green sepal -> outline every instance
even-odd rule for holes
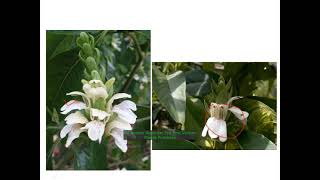
[[[101,80],[101,78],[99,74],[96,70],[92,70],[94,71],[91,71],[91,75],[92,79],[99,80]]]
[[[114,92],[113,83],[114,85],[115,79],[114,77],[110,78],[105,84],[105,86],[109,96],[112,96]]]

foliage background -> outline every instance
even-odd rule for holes
[[[94,36],[95,40],[95,46],[101,51],[102,57],[102,64],[106,70],[106,79],[113,77],[117,78],[114,87],[116,92],[126,92],[132,95],[132,99],[137,105],[137,121],[133,127],[133,131],[150,130],[150,31],[126,31],[104,30],[69,31],[57,30],[50,30],[46,32],[46,103],[47,107],[46,122],[47,131],[46,136],[47,170],[70,169],[104,169],[132,169],[136,170],[143,169],[150,169],[150,141],[128,141],[128,152],[122,153],[115,145],[111,137],[101,143],[105,145],[105,149],[100,147],[96,152],[93,146],[87,147],[83,147],[80,142],[88,140],[86,136],[82,133],[78,139],[74,141],[70,148],[64,148],[66,138],[61,140],[59,136],[60,131],[64,124],[64,117],[59,112],[64,103],[73,98],[66,96],[66,93],[77,90],[82,90],[82,86],[83,72],[84,68],[78,57],[79,49],[76,44],[76,39],[81,32],[86,32]],[[90,158],[93,161],[89,162]]]
[[[196,62],[155,62],[152,67],[153,79],[153,94],[152,98],[153,106],[153,130],[158,131],[186,131],[195,132],[196,136],[195,140],[153,140],[153,149],[227,149],[276,149],[277,139],[276,132],[276,67],[276,63],[264,62]],[[239,136],[235,139],[228,139],[224,144],[216,140],[211,140],[208,136],[204,138],[200,135],[205,124],[205,111],[208,103],[213,102],[227,100],[229,96],[244,96],[245,98],[239,100],[235,100],[232,104],[249,113],[247,124]],[[228,115],[228,137],[234,137],[241,129],[242,124],[232,115]],[[213,98],[217,101],[209,100]]]

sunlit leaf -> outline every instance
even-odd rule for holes
[[[257,133],[262,134],[269,139],[274,142],[276,142],[276,134],[274,134],[274,130],[276,127],[276,112],[271,108],[265,104],[260,101],[244,98],[246,99],[241,99],[234,101],[234,105],[235,105],[241,109],[248,112],[249,116],[247,122],[248,128],[252,131]]]

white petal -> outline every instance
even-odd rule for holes
[[[110,99],[107,104],[107,110],[108,112],[111,111],[112,103],[113,105],[114,100],[122,98],[131,98],[131,95],[124,93],[118,93],[114,95],[110,98]]]
[[[77,123],[84,124],[88,122],[87,118],[79,111],[74,112],[76,113],[72,113],[68,115],[65,119],[66,123],[69,124],[73,124]]]
[[[229,105],[233,102],[232,101],[243,98],[242,96],[234,96],[236,97],[232,97],[228,100],[227,104]]]
[[[60,137],[63,138],[72,130],[72,125],[70,124],[71,125],[68,124],[64,126],[60,132]]]
[[[92,108],[91,109],[92,116],[97,117],[98,117],[99,120],[103,120],[104,119],[108,116],[110,116],[110,114],[104,111],[98,109]]]
[[[202,134],[202,137],[205,137],[208,131],[208,129],[207,125],[204,126],[201,136]]]
[[[78,91],[74,91],[69,93],[68,93],[65,95],[77,96],[77,95],[82,96],[87,96],[83,93]]]
[[[210,138],[214,139],[218,137],[217,133],[216,135],[215,132],[210,129],[209,128],[208,133]]]
[[[119,140],[115,139],[115,144],[124,152],[128,151],[127,150],[127,143],[126,142],[128,141],[124,140],[118,141]]]
[[[108,134],[110,133],[112,129],[117,128],[123,130],[132,130],[132,128],[130,124],[129,123],[122,120],[118,118],[116,118],[116,119],[108,123],[106,129],[106,133]]]
[[[115,144],[124,152],[128,151],[127,150],[127,140],[124,140],[123,135],[123,130],[116,128],[114,128],[111,132],[110,134],[114,137],[115,141]]]
[[[82,96],[85,102],[89,103],[89,107],[90,105],[90,100],[87,95],[81,92],[77,91],[73,91],[73,92],[68,93],[65,95],[78,96]]]
[[[202,133],[202,137],[205,137],[208,131],[208,124],[212,123],[213,119],[211,116],[207,121],[206,124],[203,129]]]
[[[225,135],[224,137],[220,136],[219,135],[219,140],[222,142],[226,142],[227,141],[227,137]]]
[[[213,131],[214,137],[219,136],[220,141],[224,142],[227,139],[227,129],[226,122],[223,120],[215,119],[210,125],[209,123],[209,128]],[[224,141],[222,141],[223,139]]]
[[[81,110],[86,108],[86,104],[80,101],[79,101],[72,100],[68,102],[63,106],[62,106],[60,110],[62,111],[61,114],[66,114],[73,110]]]
[[[222,142],[225,142],[227,139],[227,130],[226,121],[222,120],[217,120],[219,124],[218,131],[219,136],[219,140]]]
[[[218,137],[218,133],[216,129],[216,128],[218,121],[216,118],[212,118],[212,120],[209,124],[208,122],[208,133],[210,137],[211,138],[213,139]]]
[[[89,94],[89,92],[91,88],[92,87],[88,84],[84,84],[83,87],[83,91],[87,94]]]
[[[121,109],[130,109],[134,111],[138,110],[137,109],[136,104],[133,102],[129,100],[125,100],[119,104],[114,106],[115,107],[119,107]]]
[[[80,133],[84,131],[85,130],[80,129],[81,127],[81,125],[79,124],[76,124],[72,125],[72,130],[69,132],[67,142],[66,140],[66,145],[64,146],[69,147],[73,140],[79,137]]]
[[[118,107],[113,107],[112,110],[113,112],[117,113],[118,117],[123,120],[131,124],[134,124],[136,121],[137,116],[130,110],[128,109],[122,109]]]
[[[91,98],[96,98],[94,99],[101,98],[107,98],[108,96],[108,94],[105,88],[101,87],[96,87],[98,88],[93,88],[89,89],[88,94]]]
[[[81,128],[82,129],[88,129],[88,137],[93,141],[95,141],[99,139],[99,143],[100,143],[103,136],[104,130],[105,130],[105,126],[103,122],[99,121],[89,121],[91,122],[87,123],[85,127]]]
[[[247,117],[249,116],[249,113],[245,111],[243,111],[236,107],[230,107],[228,110],[232,112],[239,120],[243,120],[248,118]]]

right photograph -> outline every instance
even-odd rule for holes
[[[152,150],[277,150],[277,62],[152,62]]]

